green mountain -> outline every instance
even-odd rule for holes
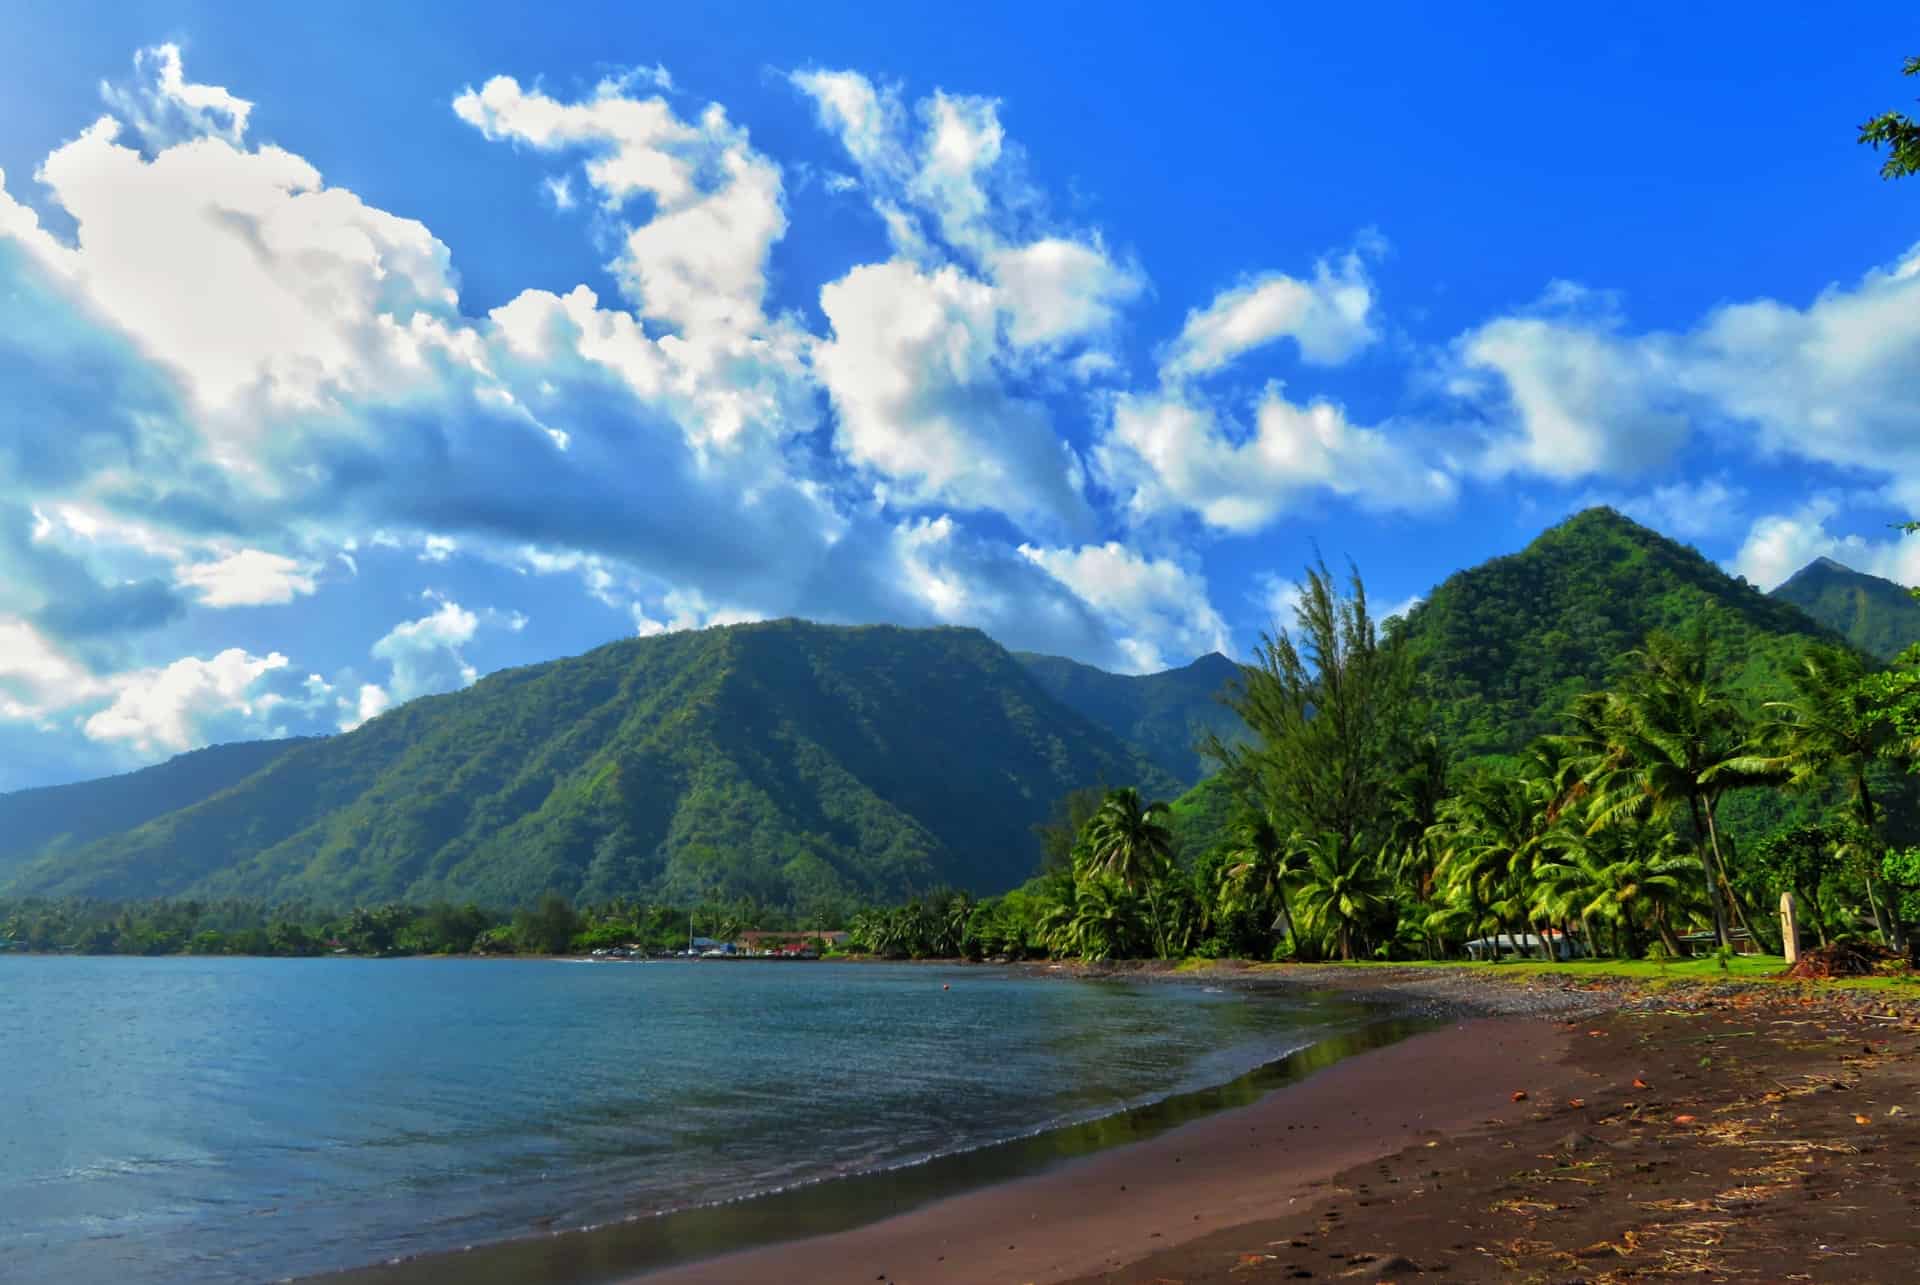
[[[1523,550],[1452,575],[1409,613],[1403,625],[1425,693],[1433,702],[1436,732],[1453,761],[1514,753],[1559,725],[1559,717],[1576,695],[1607,685],[1623,657],[1657,627],[1680,628],[1707,613],[1736,687],[1757,698],[1784,690],[1784,675],[1812,641],[1841,641],[1793,604],[1764,594],[1730,575],[1695,551],[1604,507],[1584,511],[1541,534]],[[1184,852],[1203,852],[1224,839],[1234,804],[1218,777],[1202,783],[1175,803],[1175,830]],[[1751,790],[1728,802],[1730,827],[1742,834],[1764,833],[1780,822],[1778,794]]]
[[[501,905],[525,903],[550,890],[590,901],[616,895],[743,897],[802,905],[838,895],[896,897],[942,884],[997,891],[1028,877],[1038,856],[1032,828],[1070,788],[1131,782],[1163,795],[1177,784],[1114,735],[1053,700],[1009,653],[974,629],[837,628],[783,621],[616,642],[578,657],[493,674],[461,692],[412,701],[346,734],[298,746],[224,792],[82,848],[45,856],[19,872],[7,892],[124,897],[189,894],[342,903],[449,898]]]
[[[41,853],[71,850],[199,802],[233,786],[307,741],[296,738],[213,746],[187,753],[150,767],[109,778],[0,794],[0,881]]]
[[[1854,646],[1883,660],[1890,660],[1920,640],[1920,605],[1905,587],[1889,580],[1859,572],[1822,556],[1773,590],[1772,597],[1795,605],[1819,623],[1846,637]]]
[[[1118,675],[1062,657],[1020,652],[1013,654],[1046,691],[1063,704],[1145,752],[1167,774],[1185,786],[1195,784],[1213,769],[1199,748],[1209,731],[1229,739],[1245,734],[1241,720],[1220,701],[1221,694],[1239,675],[1239,665],[1216,652],[1203,656],[1186,666],[1148,675]]]
[[[1409,614],[1404,626],[1444,744],[1455,757],[1513,753],[1554,726],[1574,696],[1607,684],[1625,653],[1638,647],[1653,628],[1681,628],[1707,612],[1737,690],[1772,693],[1809,642],[1839,640],[1791,603],[1770,597],[1727,574],[1693,549],[1654,532],[1605,507],[1586,510],[1543,533],[1522,551],[1452,575]]]

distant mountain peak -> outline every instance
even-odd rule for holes
[[[1920,639],[1920,606],[1905,587],[1894,581],[1860,571],[1825,556],[1815,559],[1773,590],[1770,596],[1794,605],[1814,620],[1845,636],[1853,645],[1882,659],[1892,659]]]

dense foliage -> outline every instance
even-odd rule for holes
[[[1484,953],[1679,954],[1685,936],[1779,948],[1775,908],[1783,892],[1799,900],[1803,930],[1820,940],[1872,934],[1898,948],[1920,907],[1920,864],[1909,777],[1920,762],[1920,647],[1886,669],[1732,580],[1717,584],[1668,544],[1610,513],[1549,532],[1544,569],[1524,565],[1537,548],[1485,581],[1456,577],[1443,619],[1481,619],[1480,588],[1532,583],[1545,607],[1598,615],[1550,573],[1587,563],[1579,544],[1645,544],[1648,556],[1627,565],[1685,570],[1680,588],[1633,581],[1641,606],[1664,620],[1677,602],[1696,606],[1596,667],[1608,680],[1569,691],[1540,734],[1520,744],[1464,737],[1447,747],[1433,729],[1473,727],[1445,705],[1471,689],[1443,667],[1413,674],[1420,633],[1377,630],[1357,573],[1343,592],[1323,566],[1308,569],[1294,629],[1267,639],[1230,700],[1252,732],[1251,743],[1216,745],[1223,772],[1168,808],[1121,788],[1092,810],[1082,798],[1066,811],[1080,820],[1070,855],[1010,897],[963,906],[868,912],[868,947],[898,953],[1047,954],[1097,958],[1227,953],[1282,957],[1399,958]],[[1498,645],[1526,657],[1566,624],[1549,611],[1514,618]],[[951,929],[938,939],[919,929],[937,922]],[[1538,693],[1518,689],[1520,709]]]
[[[295,739],[213,746],[177,756],[161,764],[111,778],[0,794],[0,881],[42,852],[69,850],[140,825],[165,814],[194,804],[240,782],[306,741]]]
[[[1188,787],[1210,774],[1213,765],[1204,750],[1211,736],[1238,738],[1244,734],[1243,724],[1223,700],[1227,688],[1238,678],[1239,666],[1219,653],[1210,653],[1183,667],[1146,675],[1117,675],[1065,658],[1026,653],[1013,653],[1041,685],[1060,702],[1146,752],[1171,780]]]
[[[576,907],[558,894],[550,894],[512,914],[448,901],[423,905],[393,903],[335,911],[299,903],[275,905],[245,899],[167,899],[125,902],[70,898],[0,899],[0,948],[89,954],[314,956],[337,953],[377,956],[456,954],[554,954],[633,945],[654,953],[685,950],[694,935],[730,942],[747,928],[793,932],[799,939],[832,929],[838,921],[824,914],[804,917],[749,902],[703,904],[693,908],[624,899]]]
[[[1772,591],[1773,597],[1795,604],[1814,620],[1840,634],[1856,648],[1882,660],[1891,660],[1920,640],[1920,606],[1907,589],[1891,581],[1858,572],[1824,557],[1807,566]]]
[[[1011,886],[1033,870],[1031,828],[1060,794],[1080,786],[1139,781],[1158,791],[1172,784],[1137,752],[1049,697],[1011,655],[976,630],[837,628],[785,621],[621,641],[579,657],[493,674],[463,692],[413,701],[347,734],[300,746],[224,792],[88,846],[47,857],[21,870],[7,892],[56,896],[245,898],[338,905],[473,899],[487,905],[527,905],[549,889],[587,903],[624,895],[681,902],[746,898],[804,909],[949,885],[990,891]]]
[[[1705,613],[1713,615],[1715,659],[1726,664],[1731,688],[1749,697],[1776,686],[1809,641],[1836,639],[1789,602],[1775,600],[1728,576],[1699,553],[1634,523],[1611,509],[1596,507],[1544,532],[1523,551],[1453,575],[1411,612],[1404,627],[1411,655],[1433,708],[1434,732],[1452,756],[1514,755],[1552,729],[1576,695],[1606,687],[1632,651],[1655,629],[1682,630]]]

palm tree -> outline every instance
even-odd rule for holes
[[[1870,871],[1880,849],[1880,812],[1869,782],[1869,766],[1885,749],[1890,735],[1862,681],[1868,674],[1860,655],[1846,649],[1816,643],[1789,676],[1794,692],[1792,698],[1765,703],[1766,720],[1752,752],[1725,765],[1749,775],[1779,777],[1800,788],[1818,788],[1837,776],[1845,783],[1854,826],[1867,850],[1866,871]],[[1874,892],[1871,873],[1865,873],[1866,890],[1876,923],[1887,943],[1898,950],[1902,945],[1898,917],[1885,915]]]
[[[1048,915],[1053,927],[1049,945],[1056,953],[1074,955],[1087,960],[1106,960],[1124,953],[1139,936],[1140,923],[1136,906],[1124,887],[1112,878],[1096,877],[1080,881],[1074,888],[1072,902],[1056,908],[1063,913]]]
[[[1307,848],[1295,835],[1283,836],[1270,813],[1250,810],[1239,819],[1234,831],[1234,847],[1228,856],[1220,891],[1221,910],[1228,912],[1278,906],[1269,929],[1277,938],[1283,930],[1290,944],[1298,949],[1294,918],[1288,897],[1288,884],[1297,880],[1306,866]]]
[[[1715,813],[1719,798],[1729,789],[1767,781],[1767,775],[1746,770],[1747,721],[1726,691],[1712,658],[1711,639],[1704,619],[1685,637],[1655,630],[1642,648],[1628,655],[1634,666],[1624,684],[1575,708],[1573,741],[1587,747],[1580,781],[1592,792],[1589,807],[1590,830],[1666,816],[1683,805],[1690,817],[1717,941],[1723,947],[1728,941],[1723,893],[1744,925],[1745,913],[1727,880]]]
[[[1439,877],[1454,893],[1493,918],[1499,932],[1509,932],[1518,924],[1530,923],[1536,908],[1533,898],[1535,868],[1545,857],[1543,844],[1551,824],[1543,785],[1535,778],[1489,774],[1470,779],[1458,793],[1441,804],[1435,829],[1443,845],[1438,867]],[[1543,960],[1549,953],[1545,931],[1537,933]]]
[[[1171,865],[1173,837],[1163,819],[1171,810],[1165,801],[1144,802],[1137,788],[1129,787],[1112,791],[1088,825],[1087,872],[1112,877],[1130,891],[1163,873]]]
[[[1536,894],[1545,910],[1562,918],[1578,918],[1586,928],[1590,948],[1594,944],[1590,924],[1595,920],[1607,925],[1615,937],[1615,953],[1631,959],[1639,956],[1639,930],[1650,923],[1670,954],[1679,954],[1679,943],[1671,928],[1672,912],[1686,905],[1689,896],[1681,843],[1677,836],[1650,825],[1621,825],[1593,835],[1570,829],[1559,831],[1550,842],[1559,858],[1536,869],[1539,884]]]
[[[1372,856],[1341,841],[1339,836],[1328,834],[1306,843],[1308,857],[1298,898],[1306,925],[1332,938],[1343,960],[1353,960],[1356,946],[1388,904],[1386,882]]]

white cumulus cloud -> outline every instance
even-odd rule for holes
[[[1237,532],[1256,531],[1309,496],[1332,492],[1371,510],[1431,510],[1452,503],[1458,488],[1450,473],[1423,460],[1416,446],[1383,430],[1354,424],[1339,405],[1322,400],[1303,405],[1288,400],[1279,384],[1270,384],[1258,402],[1251,432],[1235,432],[1208,402],[1176,393],[1148,396],[1123,395],[1116,401],[1110,428],[1094,455],[1102,476],[1137,517],[1190,509],[1211,527]]]
[[[261,686],[265,676],[288,667],[288,658],[277,652],[259,656],[231,647],[207,659],[186,656],[165,666],[119,675],[112,681],[116,692],[111,704],[86,719],[83,732],[93,740],[119,742],[139,752],[180,752],[226,737],[258,737],[276,734],[271,716],[287,698]]]
[[[1310,281],[1277,272],[1264,273],[1218,295],[1206,308],[1192,310],[1162,363],[1162,378],[1176,380],[1218,371],[1245,353],[1286,337],[1294,339],[1305,362],[1336,366],[1378,338],[1371,321],[1375,295],[1359,250],[1332,260],[1320,260]]]
[[[255,549],[243,549],[211,561],[185,564],[176,568],[176,583],[194,592],[200,605],[216,608],[284,604],[316,591],[317,566],[291,558]]]
[[[1204,576],[1170,559],[1147,557],[1115,541],[1072,548],[1045,548],[1023,543],[1019,553],[1046,571],[1111,621],[1132,672],[1150,672],[1185,663],[1203,653],[1230,650],[1225,622],[1211,604]]]

